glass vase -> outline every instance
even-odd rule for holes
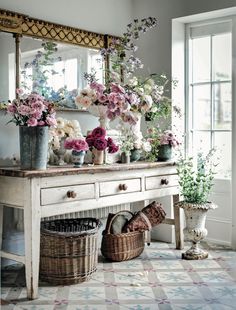
[[[88,107],[88,111],[93,115],[97,117],[98,117],[99,122],[101,127],[105,129],[109,129],[109,123],[110,121],[107,116],[107,106],[101,105],[92,105]]]

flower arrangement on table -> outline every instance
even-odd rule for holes
[[[50,130],[50,145],[52,150],[58,150],[61,146],[61,142],[62,140],[64,144],[65,139],[69,137],[70,138],[74,138],[81,137],[83,136],[81,130],[79,122],[76,120],[68,120],[61,117],[57,117],[55,127]]]
[[[81,137],[82,138],[68,138],[65,140],[64,145],[65,149],[72,150],[72,163],[74,163],[74,166],[77,167],[81,167],[84,162],[84,160],[85,152],[89,150],[89,148],[88,144],[85,139]]]
[[[107,134],[105,129],[101,127],[96,127],[91,133],[87,135],[86,140],[87,143],[94,156],[94,164],[102,164],[104,159],[103,157],[104,153],[105,149],[106,150],[110,153],[115,153],[119,150],[119,146],[115,144],[112,138],[106,136],[106,134]]]
[[[146,158],[152,161],[161,160],[166,160],[171,158],[172,154],[172,148],[174,148],[178,147],[181,143],[180,139],[177,136],[172,130],[168,130],[162,131],[157,127],[151,127],[147,129],[147,141],[149,141],[151,145],[151,151],[146,153]]]
[[[129,128],[125,128],[125,127],[121,129],[120,142],[120,151],[125,154],[122,156],[130,157],[130,161],[135,161],[139,160],[142,156],[142,153],[146,153],[151,151],[151,146],[150,142],[143,138],[142,134],[141,133],[136,131],[133,131]]]
[[[48,101],[42,96],[36,93],[32,93],[28,95],[24,95],[21,90],[17,90],[17,93],[21,95],[21,97],[14,100],[7,105],[7,113],[13,117],[10,122],[14,122],[16,125],[21,126],[35,127],[36,126],[52,126],[56,125],[56,115],[54,105]]]
[[[76,98],[76,104],[80,107],[89,108],[93,106],[100,106],[105,108],[107,119],[112,120],[118,118],[132,126],[138,122],[138,115],[146,114],[149,110],[155,112],[155,118],[168,116],[171,109],[171,101],[164,96],[165,89],[167,85],[167,78],[163,75],[151,74],[145,78],[139,78],[133,75],[135,70],[143,67],[142,62],[134,54],[138,48],[135,44],[135,40],[139,38],[140,33],[144,33],[148,30],[156,26],[157,22],[156,18],[151,17],[140,20],[135,19],[133,23],[129,24],[126,31],[121,38],[114,40],[112,44],[109,48],[100,50],[104,57],[109,56],[112,64],[112,68],[106,72],[109,77],[104,86],[96,81],[96,73],[85,74],[85,77],[89,84],[87,88],[82,90]]]

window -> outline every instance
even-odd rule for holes
[[[219,153],[221,159],[218,168],[218,177],[229,177],[231,169],[231,129],[232,117],[231,113],[232,99],[232,49],[231,24],[228,22],[219,22],[215,24],[191,25],[187,26],[187,84],[187,104],[186,108],[187,114],[186,122],[187,136],[187,144],[188,152],[194,155],[200,151],[207,152],[211,147],[216,147]]]

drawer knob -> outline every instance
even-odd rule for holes
[[[76,198],[77,195],[76,192],[72,191],[67,191],[67,197],[70,198]]]
[[[127,184],[119,184],[119,190],[121,190],[122,192],[122,190],[126,191],[128,188]]]
[[[167,179],[161,179],[161,185],[168,185],[169,184],[169,180]]]

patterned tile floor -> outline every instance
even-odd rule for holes
[[[236,252],[229,248],[211,244],[205,246],[209,253],[209,258],[201,261],[189,261],[181,259],[181,251],[175,249],[173,244],[153,242],[150,246],[146,246],[142,255],[134,260],[116,263],[107,262],[99,255],[98,270],[88,282],[69,286],[51,286],[45,283],[40,283],[38,300],[27,301],[24,277],[24,269],[16,265],[6,267],[2,272],[2,299],[6,305],[2,306],[2,310],[111,310],[125,309],[136,310],[169,310],[173,309],[192,310],[211,310],[236,309]]]

